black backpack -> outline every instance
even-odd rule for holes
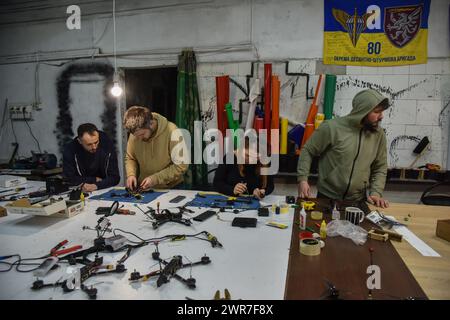
[[[421,202],[426,205],[449,206],[450,206],[450,180],[445,180],[447,181],[442,181],[435,184],[429,187],[422,193],[421,198]],[[439,193],[437,193],[435,189],[442,186],[446,186],[448,188],[446,188]]]

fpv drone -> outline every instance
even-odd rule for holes
[[[133,282],[140,281],[146,281],[153,277],[158,277],[157,282],[157,287],[160,287],[171,280],[172,277],[183,283],[190,289],[196,289],[196,279],[191,275],[186,279],[177,274],[180,269],[189,268],[198,265],[208,265],[211,261],[209,257],[205,255],[197,262],[183,263],[182,256],[178,255],[174,256],[168,261],[160,258],[160,253],[158,249],[158,244],[156,243],[156,248],[152,255],[153,259],[159,262],[159,270],[153,271],[147,274],[143,275],[136,271],[132,272],[130,276],[129,281]]]
[[[159,212],[159,208],[156,210],[151,207],[147,207],[148,211],[143,211],[136,203],[135,205],[152,223],[153,229],[157,229],[160,226],[168,222],[173,222],[185,225],[189,227],[192,223],[191,219],[187,218],[183,218],[184,212],[194,213],[195,212],[185,207],[178,207],[179,212],[172,212],[167,209],[160,211]]]
[[[75,261],[86,265],[80,269],[80,289],[88,295],[89,299],[97,299],[97,289],[92,286],[88,287],[83,283],[88,279],[95,276],[113,273],[122,273],[127,270],[124,265],[124,263],[128,258],[131,252],[132,247],[129,247],[125,255],[118,260],[115,265],[103,265],[103,257],[98,257],[97,253],[93,262],[85,257],[81,260],[77,260]],[[75,278],[70,278],[65,280],[52,283],[44,283],[44,281],[38,279],[33,282],[31,289],[35,291],[45,288],[56,287],[61,287],[64,293],[75,291]]]

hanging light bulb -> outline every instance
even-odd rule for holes
[[[113,38],[114,52],[114,84],[112,88],[111,89],[111,93],[114,97],[118,97],[122,95],[123,91],[119,84],[118,77],[117,69],[116,52],[116,31],[115,10],[115,0],[113,0],[113,32],[114,40]]]
[[[111,89],[111,93],[114,97],[118,97],[122,95],[123,91],[123,90],[120,86],[118,82],[115,81],[113,87]]]

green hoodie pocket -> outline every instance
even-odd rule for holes
[[[349,169],[343,166],[335,166],[329,173],[324,180],[323,187],[329,191],[340,197],[342,197],[347,187],[349,176]]]
[[[348,192],[348,197],[358,199],[366,197],[365,196],[365,188],[369,188],[369,182],[370,174],[368,171],[364,172],[355,170],[354,174],[353,172],[352,182]]]

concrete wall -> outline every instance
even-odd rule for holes
[[[199,58],[198,77],[203,112],[215,109],[215,75],[228,74],[241,84],[245,84],[245,75],[249,74],[252,61],[273,62],[274,73],[280,75],[282,86],[280,113],[295,122],[303,122],[310,102],[306,100],[305,78],[284,75],[284,61],[290,61],[290,72],[301,71],[311,74],[312,88],[317,81],[316,66],[322,55],[323,1],[264,0],[230,1],[209,0],[175,1],[119,1],[117,3],[117,47],[119,67],[147,67],[176,64],[178,54],[183,47],[194,47]],[[113,42],[111,11],[111,1],[79,1],[82,17],[81,30],[67,30],[65,23],[67,6],[74,3],[68,0],[56,1],[36,1],[35,8],[25,8],[22,4],[5,6],[0,13],[0,63],[15,61],[21,63],[0,65],[0,111],[6,98],[10,104],[35,102],[35,75],[38,74],[41,111],[34,111],[34,120],[30,124],[43,149],[59,154],[54,133],[57,113],[56,78],[68,65],[57,66],[65,57],[84,57],[86,61],[111,61]],[[343,68],[343,74],[339,75],[335,109],[337,117],[349,112],[351,97],[366,84],[379,85],[382,91],[393,99],[393,106],[387,113],[384,123],[389,139],[389,161],[391,166],[407,166],[412,160],[411,151],[416,144],[408,136],[421,138],[426,135],[432,139],[432,151],[421,162],[434,162],[448,167],[448,127],[450,80],[449,0],[432,0],[429,22],[428,64],[412,66],[379,68],[353,67]],[[77,124],[88,120],[99,123],[98,116],[103,107],[101,100],[101,78],[90,83],[72,84],[71,93],[75,130]],[[24,122],[15,122],[16,135],[21,145],[20,156],[29,156],[31,150],[37,150]],[[3,127],[0,144],[0,158],[7,159],[12,150],[10,143],[14,140],[10,122]],[[242,94],[232,85],[231,94],[235,106]],[[207,127],[215,127],[215,114],[207,121]],[[56,61],[42,61],[46,56],[61,59]],[[259,63],[259,77],[263,75],[261,63]],[[84,53],[77,49],[90,49]]]

